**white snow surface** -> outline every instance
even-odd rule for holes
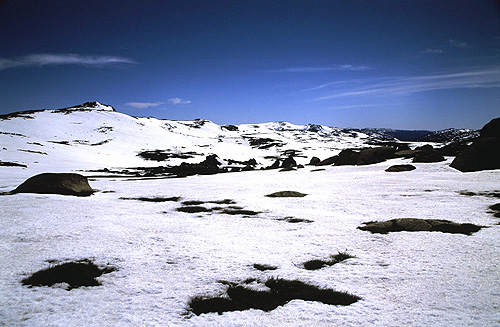
[[[462,173],[450,168],[448,158],[445,162],[415,165],[417,170],[390,174],[384,171],[390,165],[410,162],[401,158],[367,166],[327,166],[317,172],[314,166],[287,172],[257,171],[162,179],[90,178],[91,187],[100,191],[89,197],[35,194],[0,195],[0,325],[9,326],[491,326],[500,325],[500,286],[499,221],[487,209],[499,200],[490,197],[461,195],[459,191],[490,192],[500,189],[500,171]],[[159,165],[136,156],[138,151],[160,149],[216,153],[222,159],[247,160],[254,157],[259,161],[278,150],[252,148],[240,135],[249,134],[287,141],[283,147],[300,148],[307,157],[300,158],[305,164],[313,154],[325,159],[346,147],[364,146],[364,136],[334,135],[335,129],[326,127],[320,132],[306,132],[305,127],[284,123],[240,125],[238,132],[225,130],[208,121],[197,129],[189,126],[201,121],[179,122],[133,117],[110,111],[76,112],[61,114],[45,111],[32,114],[33,119],[19,117],[0,121],[1,161],[24,163],[28,168],[0,166],[0,192],[12,190],[27,178],[39,172],[79,172],[83,169]],[[358,295],[362,300],[348,306],[336,306],[301,300],[294,300],[270,312],[254,310],[195,315],[186,311],[192,296],[221,296],[228,287],[219,281],[241,282],[249,278],[264,280],[270,277],[293,279]],[[56,262],[66,262],[89,258],[99,265],[111,265],[118,270],[97,278],[103,285],[65,290],[62,286],[26,288],[20,281],[27,276]],[[433,232],[403,232],[380,235],[356,229],[364,222],[405,217],[441,219],[487,226],[471,236]],[[120,198],[160,196],[205,201],[232,199],[239,206],[262,213],[251,217],[228,215],[215,212],[191,214],[176,211],[181,202],[144,202]],[[320,270],[306,271],[301,263],[313,259],[323,259],[344,250],[357,257]],[[302,198],[267,198],[266,194],[284,190],[299,191],[308,195]],[[253,268],[255,263],[278,266],[278,270],[261,272]],[[312,223],[289,223],[280,219],[287,217],[309,219]],[[200,162],[204,157],[200,156],[191,162]],[[49,141],[68,141],[64,145]],[[105,140],[110,142],[92,146]]]

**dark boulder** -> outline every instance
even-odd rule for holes
[[[460,171],[465,172],[500,169],[500,138],[492,137],[482,137],[477,139],[468,147],[461,152],[453,161],[450,166]]]
[[[351,149],[346,149],[341,151],[335,160],[335,165],[356,165],[359,157],[360,153],[355,151]]]
[[[286,169],[294,167],[298,166],[297,165],[297,164],[293,157],[291,156],[287,158],[286,158],[281,165],[281,168],[286,168]]]
[[[313,165],[313,166],[317,165],[322,161],[317,157],[312,157],[308,165]]]
[[[415,163],[427,163],[440,162],[445,160],[445,158],[439,152],[435,150],[431,147],[430,149],[428,148],[421,149],[417,151],[412,161]]]
[[[50,194],[72,195],[77,196],[89,196],[95,192],[90,186],[86,177],[75,173],[42,173],[29,178],[15,189],[11,193],[27,193]]]
[[[382,162],[388,159],[393,158],[396,151],[395,147],[386,146],[384,147],[380,147],[365,149],[361,150],[359,154],[358,158],[356,162],[357,165],[366,165],[378,163]]]
[[[322,166],[331,165],[335,164],[338,158],[338,156],[334,156],[323,160],[317,163],[316,166]]]
[[[398,172],[411,171],[416,169],[416,167],[412,165],[408,164],[402,164],[400,165],[395,165],[391,166],[384,171],[389,172]]]
[[[495,118],[489,122],[481,129],[480,133],[480,137],[491,137],[500,138],[500,118]]]
[[[276,159],[274,163],[270,166],[266,167],[266,169],[276,169],[280,168],[280,163],[279,159]]]

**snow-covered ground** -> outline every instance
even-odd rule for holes
[[[447,162],[418,164],[415,171],[392,173],[383,171],[391,165],[410,162],[402,158],[367,166],[339,166],[311,167],[285,172],[269,170],[162,179],[130,179],[117,177],[90,179],[91,186],[100,191],[89,197],[33,194],[0,195],[0,325],[11,326],[491,326],[500,325],[500,254],[498,250],[500,220],[488,212],[488,206],[500,202],[498,198],[462,195],[459,191],[486,192],[500,190],[500,171],[462,173],[450,168]],[[1,161],[24,163],[29,167],[0,167],[0,192],[10,191],[30,176],[43,171],[76,171],[86,169],[154,164],[136,156],[137,151],[184,146],[183,151],[208,149],[224,159],[224,150],[235,159],[249,160],[254,155],[258,160],[275,150],[254,149],[214,124],[207,122],[200,128],[183,129],[186,123],[133,118],[109,110],[58,115],[47,112],[36,113],[34,119],[15,118],[0,122],[2,143]],[[334,306],[296,299],[270,312],[254,310],[196,315],[187,312],[189,300],[198,295],[218,296],[228,287],[219,281],[241,282],[249,278],[264,280],[270,277],[294,279],[360,296],[361,300],[349,306]],[[21,284],[22,279],[35,272],[60,262],[76,261],[91,258],[96,264],[117,267],[116,271],[100,276],[101,286],[76,288],[68,292],[62,287],[28,287]],[[356,229],[364,222],[404,217],[442,219],[487,226],[471,236],[433,232],[374,234]],[[262,212],[255,216],[227,215],[217,211],[193,214],[176,211],[182,202],[147,202],[121,199],[138,197],[181,197],[181,201],[197,200],[204,201],[230,199],[246,209]],[[306,131],[299,133],[295,131],[272,135],[291,139],[292,146],[327,156],[344,147],[363,146],[363,138],[341,135],[335,143],[331,134],[326,135],[328,142]],[[357,257],[319,270],[305,270],[301,264],[312,259],[325,259],[344,250]],[[257,133],[258,128],[270,133],[287,124],[239,125],[239,134]],[[302,198],[269,198],[264,195],[283,190],[299,191],[308,195]],[[274,265],[279,269],[262,272],[255,269],[254,264]],[[313,222],[288,223],[284,217],[307,219]],[[176,125],[175,133],[168,130],[165,124]],[[309,134],[309,143],[296,141]],[[55,126],[49,115],[61,118]],[[113,140],[101,145],[89,146],[106,139]],[[69,145],[48,141],[68,141]],[[17,149],[43,152],[48,154],[21,151]],[[151,144],[140,144],[147,138]],[[207,137],[220,134],[225,137]]]
[[[464,174],[447,167],[446,163],[420,164],[413,172],[387,173],[383,170],[400,159],[385,163],[360,167],[328,167],[323,171],[311,172],[309,168],[291,172],[258,171],[189,177],[182,179],[138,180],[103,179],[91,180],[92,186],[103,191],[90,197],[22,194],[1,197],[2,217],[0,221],[1,267],[0,320],[7,326],[153,326],[369,326],[492,326],[500,323],[500,291],[498,239],[500,234],[499,220],[485,211],[496,199],[480,196],[463,196],[458,191],[489,191],[498,189],[499,171],[489,171]],[[264,279],[270,276],[293,279],[348,292],[362,297],[361,301],[345,307],[295,300],[271,312],[255,310],[219,314],[185,315],[188,300],[195,295],[221,295],[226,287],[217,281],[242,281],[250,277]],[[118,268],[115,272],[101,276],[102,286],[66,290],[55,287],[26,288],[20,282],[26,275],[50,266],[48,260],[65,261],[91,258],[98,264],[109,264]],[[429,232],[373,234],[355,229],[363,222],[399,217],[434,218],[490,226],[470,236]],[[181,196],[183,200],[212,200],[231,199],[247,209],[263,212],[250,218],[213,213],[195,214],[177,212],[178,202],[153,203],[119,199],[123,197],[150,197],[154,196]],[[323,259],[346,249],[357,258],[315,271],[304,270],[300,263],[313,259]],[[281,190],[294,190],[309,194],[303,198],[268,198],[263,195]],[[256,263],[276,265],[278,270],[261,272],[251,266]],[[315,221],[293,224],[278,219],[291,216]]]

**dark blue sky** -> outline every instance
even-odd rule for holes
[[[48,0],[44,1],[0,0],[0,113],[32,109],[65,107],[89,101],[97,101],[114,106],[118,111],[137,116],[152,116],[169,119],[208,119],[220,124],[254,123],[281,120],[299,124],[312,123],[343,127],[385,127],[408,129],[480,128],[491,119],[500,116],[500,3],[495,0],[407,0],[321,0],[281,1],[238,0],[230,1],[176,0],[98,1]]]

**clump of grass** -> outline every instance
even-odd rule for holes
[[[253,268],[254,268],[260,271],[275,270],[279,267],[263,264],[253,264]]]
[[[87,259],[77,261],[69,262],[54,266],[34,273],[29,277],[22,280],[21,283],[30,287],[37,286],[51,286],[60,283],[66,283],[69,285],[67,290],[84,286],[98,286],[102,284],[95,279],[103,274],[109,273],[117,269],[113,267],[107,267],[101,268],[97,266],[91,261]]]
[[[243,284],[230,284],[226,292],[226,295],[213,297],[202,297],[198,296],[191,299],[188,305],[188,310],[197,315],[214,312],[221,314],[224,312],[257,309],[265,311],[270,311],[284,305],[292,300],[297,299],[308,301],[315,301],[331,305],[349,305],[361,299],[360,297],[344,292],[340,292],[330,289],[321,288],[317,286],[308,284],[298,280],[288,280],[276,278],[271,278],[263,283],[267,288],[267,290],[257,290],[249,288]]]
[[[340,252],[339,250],[338,254],[330,256],[331,257],[327,260],[322,260],[316,259],[307,261],[303,263],[303,267],[307,270],[315,270],[320,269],[327,266],[331,266],[338,263],[346,260],[351,258],[355,258],[356,257],[350,254],[346,252],[348,251]]]

